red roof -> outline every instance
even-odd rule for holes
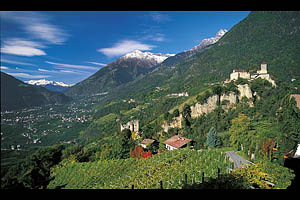
[[[261,64],[267,64],[264,60]]]
[[[189,142],[190,141],[192,140],[187,138],[186,138],[176,135],[172,137],[163,142],[165,144],[167,144],[173,147],[178,148],[182,147],[183,146]]]
[[[294,97],[297,103],[297,106],[300,110],[300,94],[291,94],[290,96],[290,100],[293,96]]]

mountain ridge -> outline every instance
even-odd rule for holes
[[[68,102],[72,99],[64,95],[63,93],[50,91],[40,86],[31,85],[24,82],[14,77],[3,72],[1,72],[1,111],[21,109],[35,106],[39,106],[47,104],[64,103]]]
[[[62,92],[64,91],[73,85],[74,84],[68,84],[61,82],[54,81],[43,79],[39,79],[41,80],[34,80],[24,81],[24,82],[29,84],[32,85],[40,86],[44,87],[49,90],[51,91],[58,92]]]

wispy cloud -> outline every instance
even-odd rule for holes
[[[23,65],[28,66],[36,66],[34,64],[22,62],[9,60],[5,59],[1,59],[1,62],[11,64]]]
[[[30,32],[38,38],[42,39],[50,43],[55,44],[62,44],[66,40],[66,36],[67,34],[65,33],[60,29],[52,25],[48,24],[36,23],[38,24],[34,24],[26,26],[26,31],[27,29],[29,33]]]
[[[77,69],[92,70],[99,70],[99,68],[97,67],[88,66],[84,65],[77,65],[69,64],[59,63],[46,61],[46,63],[56,66],[58,66],[64,68],[72,68]]]
[[[113,45],[112,47],[108,48],[103,48],[96,50],[99,52],[100,52],[109,57],[120,56],[127,53],[131,52],[135,50],[152,50],[152,49],[157,46],[142,43],[138,41],[130,40],[122,40]]]
[[[166,22],[171,20],[171,17],[168,15],[164,13],[163,15],[161,12],[152,12],[151,11],[150,16],[152,19],[153,20],[158,23],[161,23]]]
[[[6,20],[11,21],[17,24],[19,24],[19,28],[24,31],[32,38],[39,39],[51,44],[62,44],[66,41],[69,36],[70,35],[66,33],[66,31],[56,25],[52,24],[50,19],[49,16],[41,13],[36,12],[24,11],[26,12],[20,11],[1,11],[0,14],[2,20]]]
[[[140,38],[140,40],[145,41],[152,41],[161,42],[166,41],[165,35],[160,33],[150,33],[146,35],[145,36]]]
[[[7,72],[7,74],[17,77],[26,78],[32,79],[33,78],[39,78],[37,79],[42,78],[47,78],[52,76],[46,75],[33,75],[25,73],[13,73]]]
[[[41,43],[26,40],[19,38],[15,38],[11,39],[4,41],[2,46],[1,48],[1,52],[3,53],[16,55],[23,56],[37,56],[46,55],[46,53],[42,50],[39,48],[44,48],[44,45],[40,44]]]
[[[101,66],[106,66],[107,64],[95,62],[86,62],[88,63]]]
[[[6,69],[4,70],[9,69],[8,67],[4,66],[0,66],[0,69]]]
[[[82,71],[66,70],[48,70],[39,68],[38,71],[46,73],[50,73],[61,74],[67,74],[65,73],[71,74],[69,73],[74,74],[83,74],[86,72]]]

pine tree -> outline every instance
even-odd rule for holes
[[[215,128],[214,127],[210,127],[212,128],[210,129],[208,134],[206,144],[207,142],[207,147],[211,148],[212,147],[216,147],[221,145],[222,143],[220,139],[217,135],[217,132]]]

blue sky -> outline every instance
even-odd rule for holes
[[[1,23],[1,70],[23,81],[45,79],[64,82],[68,84],[74,84],[87,78],[106,65],[127,53],[137,49],[157,53],[170,53],[175,54],[190,49],[200,43],[203,39],[213,37],[221,29],[229,30],[248,15],[249,11],[114,11],[22,11],[0,11]]]

